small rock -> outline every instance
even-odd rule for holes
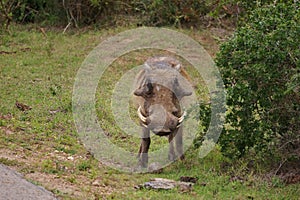
[[[55,114],[61,111],[62,110],[58,109],[56,110],[49,110],[50,115],[51,114]]]
[[[69,156],[68,158],[67,156],[67,159],[73,161],[74,159],[74,157],[73,156]]]
[[[27,111],[33,109],[29,106],[24,104],[17,101],[16,102],[15,104],[18,109],[22,111]]]
[[[149,182],[145,182],[145,183],[141,185],[135,186],[135,189],[143,189],[141,188],[150,189],[159,189],[168,190],[178,187],[179,191],[183,192],[187,192],[192,190],[193,183],[189,183],[185,182],[170,180],[171,179],[157,178],[153,178],[155,179],[151,179]]]
[[[0,114],[0,119],[9,120],[11,120],[13,117],[11,114],[3,115]]]
[[[207,184],[206,182],[202,182],[200,185],[205,187]]]
[[[99,187],[101,185],[99,180],[98,179],[94,181],[93,181],[92,185],[95,186]]]
[[[181,182],[179,185],[178,183],[179,191],[183,193],[192,191],[192,185],[193,187],[192,183]]]
[[[236,182],[234,181],[243,182],[244,181],[242,177],[238,176],[233,176],[230,178],[230,182]]]

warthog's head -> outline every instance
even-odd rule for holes
[[[137,78],[137,88],[134,92],[134,94],[142,99],[140,102],[138,110],[138,115],[143,126],[150,129],[156,134],[161,136],[169,134],[181,126],[185,116],[185,112],[181,109],[180,102],[183,96],[188,96],[192,94],[191,90],[187,86],[187,81],[180,73],[181,69],[181,65],[177,60],[166,57],[157,57],[149,59],[144,65],[144,67]]]

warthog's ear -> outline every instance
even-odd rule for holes
[[[183,89],[182,94],[182,96],[188,96],[192,95],[192,92],[186,89]]]
[[[185,96],[189,96],[192,95],[192,91],[187,88],[183,87],[179,82],[177,78],[176,78],[174,83],[175,89],[174,87],[175,95],[179,98],[181,98]]]
[[[139,96],[141,96],[146,97],[146,96],[151,94],[153,90],[153,86],[150,80],[148,78],[145,82],[145,84],[134,91],[134,95]]]

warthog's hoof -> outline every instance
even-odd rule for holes
[[[149,172],[156,173],[162,173],[163,169],[160,163],[155,162],[150,164],[149,163],[148,170]]]
[[[180,160],[184,160],[185,159],[185,155],[183,153],[180,157]]]
[[[138,164],[139,167],[142,168],[147,168],[148,167],[148,163],[143,162],[139,161]]]

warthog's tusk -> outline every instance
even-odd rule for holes
[[[181,127],[182,123],[180,123],[175,127],[177,128]]]
[[[147,122],[147,118],[144,116],[143,115],[141,112],[141,105],[138,109],[137,113],[140,119],[143,123],[146,123]]]
[[[141,124],[142,126],[146,128],[148,128],[148,126],[146,124],[142,123]]]
[[[178,118],[178,122],[180,125],[183,121],[187,113],[186,112],[185,110],[181,117]]]

